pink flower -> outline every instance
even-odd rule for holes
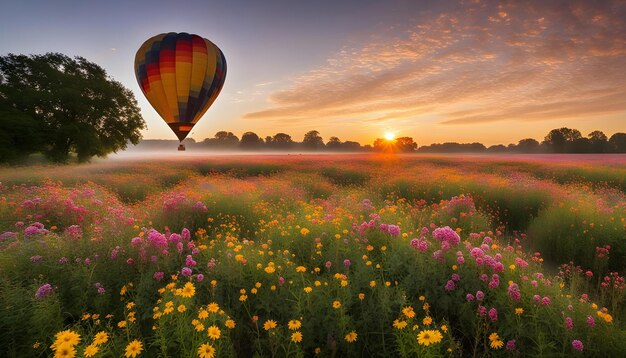
[[[506,349],[510,351],[514,351],[516,348],[516,341],[514,340],[508,340],[506,344]]]
[[[453,291],[455,288],[455,284],[453,280],[448,280],[445,286],[446,291]]]
[[[159,281],[161,281],[164,277],[164,272],[158,271],[153,274],[153,276],[154,280]]]
[[[331,261],[327,261],[325,264],[325,267],[329,269],[330,269],[332,265]]]
[[[35,295],[36,298],[41,299],[42,299],[48,296],[52,293],[53,289],[51,285],[48,283],[46,283],[41,286],[38,289]]]
[[[478,301],[482,301],[484,299],[484,295],[483,291],[480,291],[480,290],[476,292],[476,298]]]
[[[566,329],[568,330],[572,330],[574,325],[571,317],[566,317],[565,320],[564,324]]]
[[[496,308],[491,308],[489,311],[489,316],[492,322],[493,320],[494,322],[498,320],[498,313]]]
[[[343,262],[344,267],[349,268],[351,265],[351,261],[349,259],[345,259]]]
[[[198,282],[202,282],[204,279],[204,275],[202,274],[198,274],[196,275],[196,279]]]
[[[580,351],[582,351],[584,347],[582,342],[579,340],[573,340],[572,342],[572,346],[575,350]]]
[[[543,297],[542,300],[542,305],[545,305],[546,306],[551,304],[551,301],[549,297]]]
[[[466,299],[468,302],[472,302],[475,298],[473,294],[469,293],[466,295]]]
[[[588,315],[586,321],[588,326],[593,328],[595,325],[595,319],[590,315]]]
[[[182,275],[187,277],[192,275],[192,271],[191,269],[187,267],[183,267],[183,269],[181,271]]]

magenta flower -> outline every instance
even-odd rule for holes
[[[349,259],[345,259],[343,262],[344,267],[349,268],[351,265],[351,261]]]
[[[187,277],[192,275],[192,271],[191,269],[187,267],[183,267],[183,269],[181,271],[182,275]]]
[[[516,341],[514,340],[508,340],[506,344],[506,349],[510,351],[514,351],[516,348]]]
[[[387,230],[389,234],[390,234],[395,237],[400,235],[401,231],[399,226],[395,225],[389,225]]]
[[[163,280],[164,276],[164,272],[158,271],[153,274],[153,278],[157,281],[159,281]]]
[[[484,295],[483,291],[480,291],[480,290],[476,292],[476,298],[478,301],[482,301],[484,299]]]
[[[579,340],[573,340],[572,342],[572,346],[575,350],[580,351],[582,351],[584,347],[582,342]]]
[[[543,297],[541,303],[546,306],[551,304],[551,301],[549,297]]]
[[[204,279],[204,275],[202,274],[198,274],[196,275],[196,279],[198,282],[202,282]]]
[[[453,291],[455,288],[455,282],[452,280],[448,280],[445,286],[445,290],[448,291]]]
[[[491,308],[488,313],[491,320],[492,321],[494,322],[498,320],[498,313],[496,308]]]
[[[590,315],[588,315],[586,321],[588,326],[593,328],[595,325],[595,319]]]
[[[470,302],[474,301],[475,298],[473,294],[469,293],[466,295],[466,299],[469,303]]]
[[[574,325],[571,317],[566,317],[564,323],[566,329],[568,330],[572,330]]]

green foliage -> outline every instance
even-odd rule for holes
[[[57,162],[68,162],[71,153],[75,153],[79,162],[87,161],[94,156],[105,156],[109,153],[125,149],[129,143],[137,144],[141,136],[140,131],[145,125],[136,101],[131,91],[118,82],[110,79],[101,67],[81,57],[71,58],[59,53],[50,53],[43,55],[33,55],[29,56],[9,54],[0,58],[0,140],[10,147],[11,151],[5,150],[0,157],[0,161],[11,161],[22,155],[41,150],[50,160]]]

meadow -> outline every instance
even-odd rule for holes
[[[11,357],[240,357],[481,356],[620,356],[626,349],[625,319],[626,219],[626,155],[585,156],[473,156],[347,155],[250,155],[117,159],[72,166],[0,167],[0,351]]]

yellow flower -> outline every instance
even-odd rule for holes
[[[131,301],[132,302],[128,302],[126,305],[126,307],[129,311],[130,310],[135,306],[137,305],[135,303]]]
[[[207,311],[203,309],[201,309],[198,315],[198,318],[203,320],[209,317],[209,315]]]
[[[428,346],[431,344],[435,344],[440,342],[443,338],[441,333],[437,330],[422,330],[417,336],[418,343],[421,345]]]
[[[208,337],[215,340],[220,338],[221,332],[219,328],[217,326],[213,325],[207,329],[208,335]]]
[[[199,357],[202,358],[214,358],[215,356],[215,348],[210,345],[206,343],[204,343],[199,347],[197,352]]]
[[[370,281],[369,285],[370,285],[371,288],[374,288],[376,286],[376,282],[374,281]]]
[[[218,304],[214,302],[212,302],[207,306],[207,310],[212,313],[215,313],[219,311],[219,309],[220,309]]]
[[[423,308],[424,311],[428,311],[430,306],[429,303],[424,303],[422,308]]]
[[[447,332],[448,331],[448,327],[445,325],[443,325],[440,327],[443,332]]]
[[[125,328],[126,326],[126,321],[124,320],[119,322],[118,322],[117,326],[120,328]],[[165,311],[167,312],[167,308]]]
[[[301,342],[303,337],[301,332],[297,331],[293,333],[292,333],[291,337],[291,341],[296,343],[300,343]]]
[[[204,331],[205,327],[202,323],[199,323],[194,326],[194,327],[197,332],[201,332]]]
[[[494,332],[490,334],[489,338],[490,342],[492,342],[500,339],[499,335],[495,332]]]
[[[359,293],[358,297],[359,297],[360,300],[363,300],[365,298],[365,294],[363,293]]]
[[[134,339],[136,340],[134,340],[128,344],[125,350],[125,357],[129,358],[133,358],[139,355],[142,351],[142,343],[138,340]]]
[[[515,270],[516,268],[517,267],[513,264],[512,263],[509,267],[510,270]]]
[[[423,295],[419,297],[420,302],[421,301],[424,301],[426,299],[425,296],[424,297]]]
[[[502,348],[504,344],[502,340],[497,339],[492,341],[491,341],[490,345],[492,349],[498,349]]]
[[[277,327],[277,325],[276,321],[272,320],[268,320],[264,323],[263,328],[267,331],[268,331],[272,329]]]
[[[345,340],[349,343],[352,343],[356,341],[358,336],[358,334],[354,331],[352,331],[345,336]]]
[[[61,344],[55,348],[55,353],[54,357],[57,358],[71,358],[75,357],[76,353],[76,351],[74,347],[68,343],[63,343]]]
[[[393,323],[393,327],[400,330],[404,329],[407,325],[407,322],[405,321],[395,319]]]
[[[225,321],[225,326],[230,329],[234,329],[236,325],[235,321],[231,319],[229,319]]]
[[[432,318],[428,316],[424,317],[424,318],[422,322],[424,326],[425,325],[427,326],[431,324],[432,322]]]
[[[99,332],[95,335],[93,344],[98,345],[100,345],[106,343],[108,340],[108,335],[106,332],[102,331],[100,332]]]
[[[290,320],[288,323],[288,328],[291,330],[296,330],[300,328],[301,326],[301,322],[298,320]]]
[[[334,309],[339,309],[342,305],[340,301],[336,300],[335,300],[332,305]]]
[[[310,287],[305,287],[304,290],[305,293],[310,293],[312,292],[312,288]]]
[[[59,332],[55,335],[56,340],[51,348],[55,349],[55,347],[59,347],[60,345],[67,344],[72,347],[78,344],[81,340],[80,335],[77,333],[70,330],[67,330]]]
[[[519,315],[523,314],[524,310],[523,308],[516,308],[515,310],[515,314],[518,315]]]
[[[309,232],[311,231],[306,228],[302,228],[300,232],[303,236],[305,236],[309,233],[311,233]]]
[[[302,273],[306,272],[306,267],[302,266],[298,266],[297,268],[296,266],[296,272],[298,272]]]
[[[402,313],[408,318],[413,318],[415,315],[415,313],[412,307],[411,306],[407,306],[402,309]]]
[[[245,302],[247,300],[248,296],[246,295],[240,295],[239,299],[241,302]]]
[[[266,273],[271,274],[275,272],[275,268],[272,266],[268,266],[264,269]]]
[[[195,287],[191,282],[187,282],[184,286],[182,290],[180,295],[185,298],[190,298],[194,296],[195,294]]]
[[[84,356],[87,357],[93,357],[97,352],[98,354],[99,349],[97,345],[92,344],[92,345],[87,346],[84,351]]]
[[[186,311],[186,306],[182,304],[177,307],[178,312],[182,313]]]

